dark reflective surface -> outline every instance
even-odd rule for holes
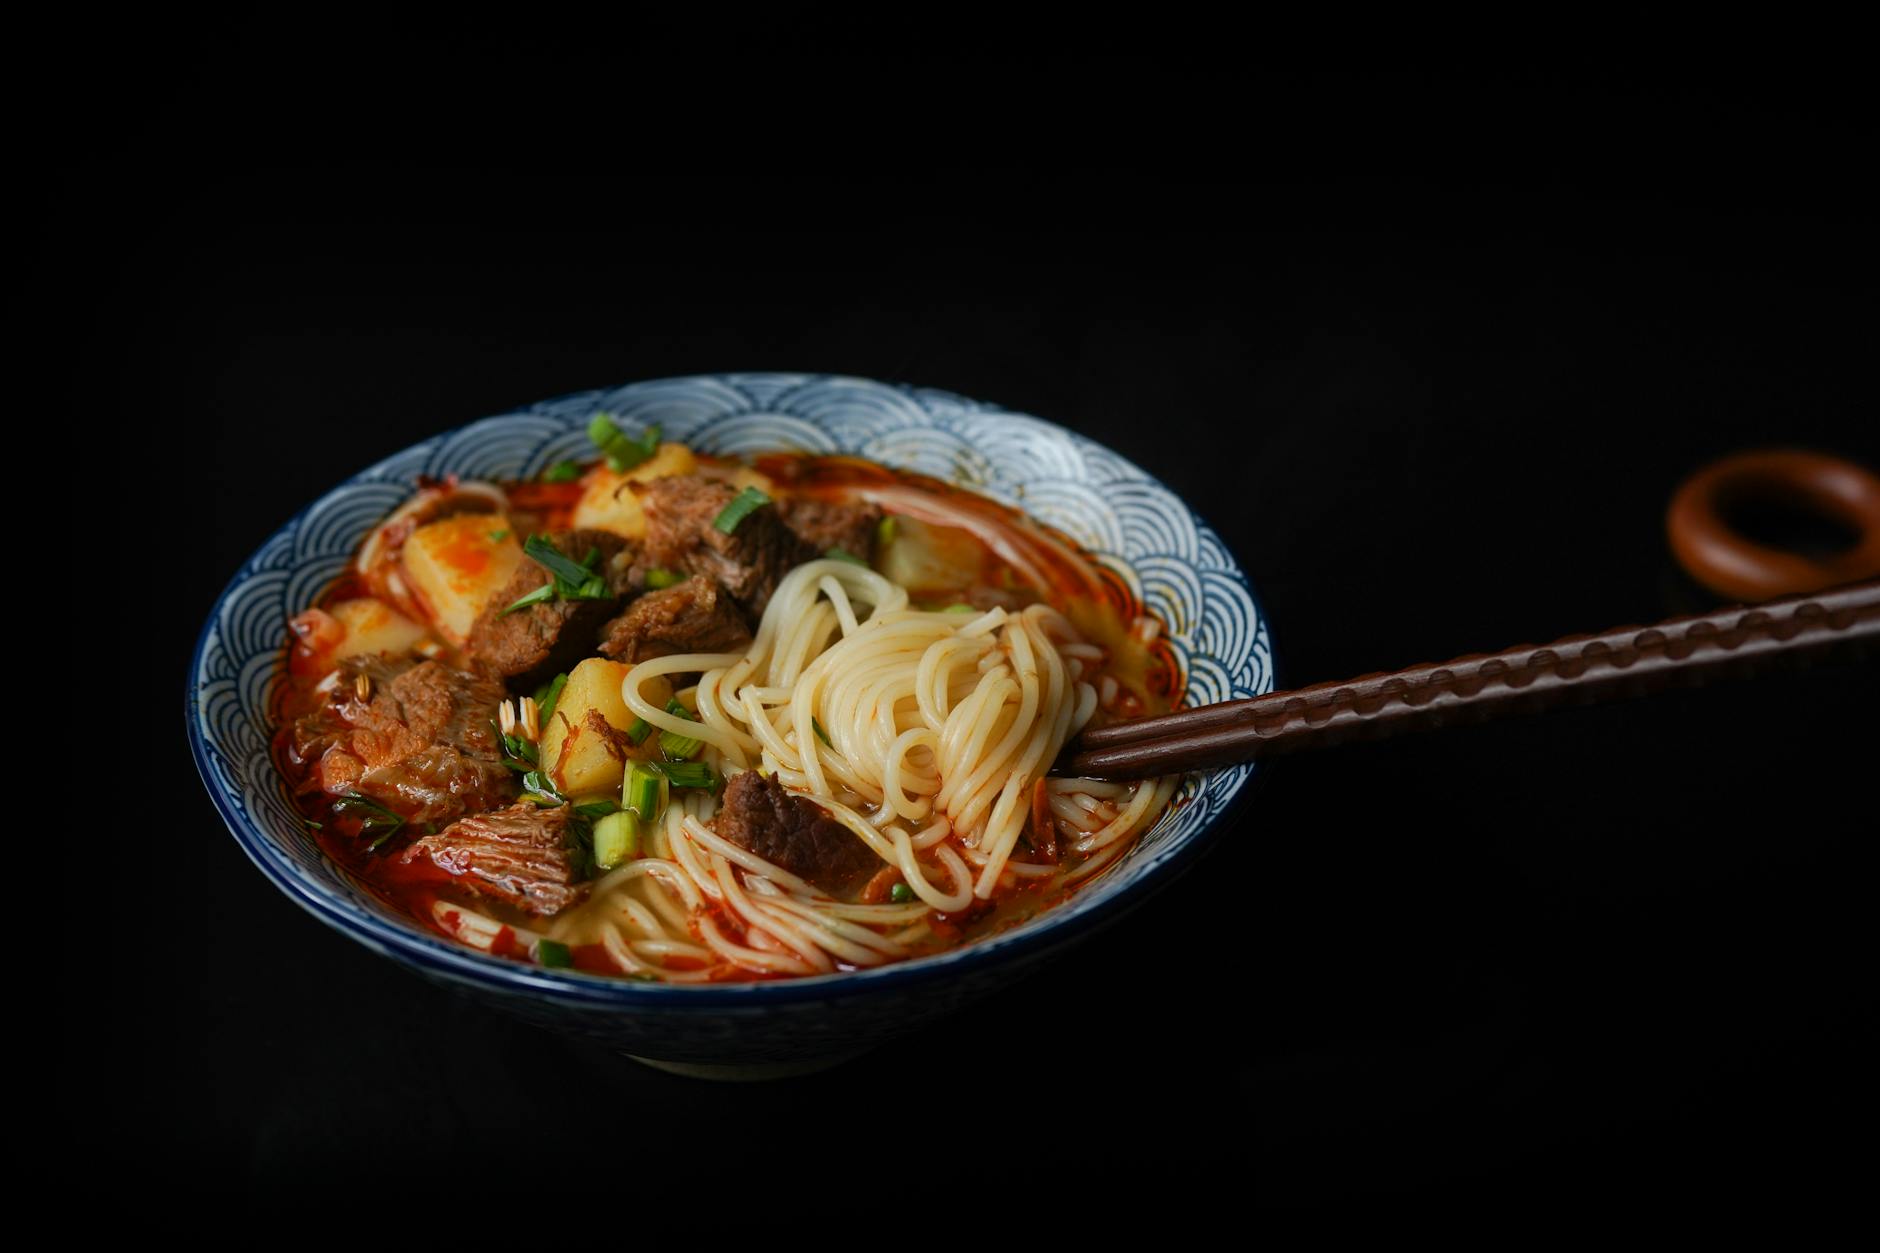
[[[279,521],[350,472],[444,426],[571,390],[706,369],[820,369],[938,386],[1058,420],[1113,446],[1179,490],[1229,539],[1271,614],[1284,682],[1301,684],[1663,616],[1708,603],[1670,567],[1660,527],[1667,494],[1698,463],[1741,447],[1782,442],[1878,461],[1852,225],[1830,205],[1716,201],[1672,187],[1422,185],[1383,206],[1367,186],[1143,190],[1093,206],[1080,187],[1036,188],[995,216],[907,186],[764,189],[614,183],[517,195],[513,179],[340,170],[176,180],[101,263],[78,331],[126,428],[194,487],[154,486],[166,535],[189,545],[162,577],[150,701],[161,827],[113,869],[147,921],[103,947],[117,1031],[74,1026],[84,1056],[108,1056],[113,1141],[151,1171],[255,1201],[294,1201],[315,1180],[376,1197],[460,1179],[466,1153],[585,1174],[622,1149],[622,1121],[656,1128],[660,1152],[764,1163],[789,1145],[739,1128],[798,1129],[838,1160],[963,1153],[1021,1196],[1106,1185],[1281,1206],[1405,1192],[1444,1201],[1843,1190],[1854,1167],[1834,1143],[1857,1117],[1871,1020],[1873,663],[1288,760],[1273,769],[1247,818],[1192,875],[1037,979],[823,1077],[762,1087],[703,1087],[523,1026],[433,989],[315,923],[268,887],[225,835],[193,775],[175,716],[189,644],[221,583]]]

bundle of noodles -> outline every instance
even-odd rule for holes
[[[1045,778],[1058,751],[1095,711],[1098,694],[1084,675],[1104,651],[1080,639],[1067,617],[1047,605],[935,612],[911,608],[906,590],[863,565],[818,559],[793,569],[777,590],[746,653],[672,655],[635,665],[622,686],[626,706],[654,728],[703,741],[705,758],[727,777],[756,768],[815,801],[911,889],[879,903],[841,900],[722,836],[710,825],[718,802],[704,790],[676,793],[638,856],[599,880],[585,903],[554,920],[547,935],[569,945],[599,945],[628,974],[689,983],[736,975],[810,975],[893,962],[938,946],[953,917],[975,915],[1001,894],[1071,886],[1110,865],[1173,796],[1173,777],[1129,785]],[[695,674],[700,680],[678,696],[698,720],[679,717],[642,693],[653,679]],[[1062,852],[1036,861],[1041,823]]]

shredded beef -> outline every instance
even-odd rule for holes
[[[358,791],[417,823],[446,821],[468,812],[500,806],[516,796],[513,773],[503,764],[500,742],[491,724],[506,693],[499,682],[487,676],[455,670],[435,661],[390,662],[377,658],[354,658],[345,663],[325,705],[296,721],[290,747],[295,760],[316,765],[310,779],[331,795]],[[362,674],[370,681],[367,698],[360,699],[356,684]]]
[[[466,647],[480,668],[526,686],[539,685],[588,656],[595,630],[618,609],[620,596],[628,590],[624,564],[618,560],[628,542],[602,530],[579,530],[545,535],[556,548],[576,562],[582,562],[590,551],[600,552],[595,571],[607,580],[610,596],[600,600],[552,600],[509,613],[503,611],[517,600],[550,582],[550,572],[532,560],[525,561],[506,586],[495,595],[472,626]]]
[[[650,658],[681,653],[740,651],[751,642],[752,634],[742,612],[714,579],[699,574],[676,586],[648,593],[633,601],[625,612],[602,627],[599,651],[617,660],[634,663]]]
[[[787,791],[776,778],[751,769],[728,781],[712,828],[720,836],[833,894],[841,891],[879,868],[881,861],[861,839],[811,801]]]
[[[568,805],[546,808],[525,801],[502,810],[463,818],[439,833],[418,839],[399,856],[403,863],[425,858],[456,878],[464,889],[542,917],[551,916],[579,901],[589,889],[577,880],[577,860],[570,846],[569,826],[572,810]]]
[[[783,521],[797,537],[821,555],[838,548],[865,561],[872,561],[874,547],[883,513],[879,507],[867,502],[853,503],[797,498],[777,502]]]
[[[658,568],[710,576],[722,586],[753,621],[759,618],[779,580],[789,569],[821,554],[786,527],[775,503],[767,503],[745,516],[730,535],[718,530],[713,522],[738,495],[740,490],[721,480],[695,474],[658,479],[640,491],[648,527],[643,552],[634,564],[635,582],[642,582],[645,571]]]

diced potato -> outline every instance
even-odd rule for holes
[[[916,593],[960,592],[979,582],[983,560],[983,547],[978,539],[963,529],[928,524],[911,517],[897,515],[893,538],[878,554],[876,564],[882,575]]]
[[[382,654],[396,657],[410,653],[427,635],[426,629],[376,598],[368,597],[338,602],[327,609],[345,630],[328,656],[335,662],[352,656]]]
[[[622,698],[621,685],[632,666],[602,658],[589,658],[573,667],[547,724],[541,729],[540,758],[556,787],[567,796],[619,791],[624,775],[624,752],[613,739],[600,733],[588,720],[593,713],[614,731],[625,732],[636,720]],[[646,696],[661,703],[670,698],[671,688],[663,677],[647,682]]]
[[[525,558],[509,520],[501,514],[467,513],[452,515],[416,529],[406,541],[401,558],[406,578],[432,613],[436,627],[455,643],[463,643],[475,619],[495,594],[507,584]]]
[[[575,528],[598,529],[636,539],[645,535],[646,523],[638,498],[627,484],[692,473],[698,464],[691,450],[681,443],[662,443],[655,455],[622,474],[611,471],[604,461],[587,475],[582,495],[573,514],[572,524]]]

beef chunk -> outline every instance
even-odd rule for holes
[[[737,497],[740,491],[722,480],[695,475],[662,478],[647,485],[640,495],[649,526],[643,552],[633,567],[637,574],[656,567],[715,578],[753,621],[759,618],[785,571],[820,554],[784,524],[775,502],[766,504],[746,515],[732,534],[725,534],[712,525],[723,509]]]
[[[325,705],[296,722],[289,749],[296,761],[316,765],[310,780],[332,795],[358,791],[416,822],[447,821],[467,812],[499,806],[516,796],[513,773],[503,764],[500,742],[491,724],[505,693],[500,683],[490,677],[452,669],[436,661],[388,662],[378,658],[354,658],[345,663]],[[365,698],[360,697],[357,682],[363,675],[369,684]]]
[[[601,633],[600,652],[617,660],[634,663],[650,658],[681,653],[741,651],[753,638],[742,612],[714,579],[699,574],[678,585],[647,594],[632,602],[625,613],[606,624]]]
[[[798,538],[821,554],[839,548],[865,561],[872,561],[874,546],[883,514],[880,508],[868,502],[851,503],[798,498],[779,501],[778,507],[785,523]]]
[[[719,836],[832,893],[840,892],[875,871],[882,864],[876,854],[858,837],[814,803],[785,789],[774,777],[750,769],[729,780],[712,827]]]
[[[458,885],[476,894],[547,918],[579,901],[589,889],[577,879],[577,860],[569,831],[572,809],[566,805],[546,809],[525,801],[502,810],[465,817],[439,833],[417,840],[399,856],[403,864],[425,858],[457,879]]]
[[[539,685],[589,655],[595,630],[618,609],[619,599],[628,589],[623,563],[618,560],[628,542],[610,533],[592,530],[552,533],[544,536],[560,551],[578,563],[592,550],[601,554],[595,568],[607,580],[612,597],[602,600],[553,600],[510,613],[503,611],[519,598],[549,583],[551,574],[533,560],[524,562],[508,584],[494,596],[471,627],[466,646],[479,668],[527,686]]]

